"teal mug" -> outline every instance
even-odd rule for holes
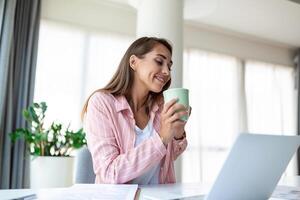
[[[166,89],[163,93],[164,99],[165,104],[171,100],[177,98],[178,98],[178,102],[177,103],[184,105],[188,110],[189,108],[189,90],[184,88],[172,88],[167,90]],[[188,118],[187,116],[184,116],[180,119],[187,122]]]

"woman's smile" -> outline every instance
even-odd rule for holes
[[[155,79],[157,80],[163,85],[167,82],[165,77],[160,75],[155,75]]]

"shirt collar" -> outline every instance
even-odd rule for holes
[[[115,105],[116,111],[119,112],[125,110],[131,110],[131,109],[125,97],[126,96],[120,95],[122,96],[117,96],[116,98]]]
[[[115,107],[117,112],[119,112],[125,110],[130,110],[128,111],[132,112],[130,107],[124,95],[122,95],[117,97],[116,96]],[[152,108],[151,112],[152,112],[156,113],[159,109],[159,106],[157,102],[155,102]]]

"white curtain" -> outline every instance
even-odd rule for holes
[[[296,135],[296,116],[297,112],[296,105],[296,91],[294,88],[295,84],[294,75],[294,69],[291,67],[282,66],[252,61],[246,61],[246,90],[248,114],[248,127],[250,132],[279,134],[292,135]]]
[[[85,92],[83,96],[86,98],[88,96],[95,90],[103,87],[109,82],[116,70],[120,62],[122,57],[134,38],[126,37],[127,36],[114,35],[110,33],[96,33],[89,36],[88,64],[87,62],[86,75]]]
[[[254,61],[247,61],[245,66],[246,68],[245,81],[246,89],[248,128],[250,132],[255,133],[286,135],[297,135],[297,91],[295,88],[295,71],[292,67],[276,65],[272,64]],[[286,175],[296,175],[296,157],[294,157],[290,163],[286,171]]]
[[[187,129],[189,145],[186,152],[183,154],[182,165],[182,178],[183,182],[213,182],[219,171],[236,136],[240,133],[247,132],[254,133],[296,135],[296,116],[297,112],[296,101],[297,97],[295,88],[294,69],[288,66],[283,66],[252,61],[243,62],[236,58],[193,49],[185,51],[184,58],[184,87],[190,88],[190,103],[192,107],[192,115],[187,125]],[[296,175],[296,160],[294,157],[286,171],[285,175]]]
[[[109,81],[115,71],[122,56],[133,39],[127,36],[109,33],[93,31],[77,26],[71,25],[45,20],[41,22],[36,78],[34,102],[46,101],[48,108],[46,115],[46,125],[48,125],[54,120],[64,123],[66,126],[71,122],[71,128],[77,128],[81,127],[80,114],[84,102],[92,91],[102,87]]]
[[[192,115],[187,125],[187,129],[189,145],[187,151],[183,154],[182,169],[182,178],[183,182],[212,182],[220,168],[228,152],[229,148],[237,135],[244,128],[243,123],[244,118],[240,117],[242,110],[238,107],[243,104],[240,92],[242,86],[241,81],[241,77],[242,69],[241,64],[236,58],[197,50],[187,50],[184,56],[184,86],[190,90],[190,103],[192,107]]]

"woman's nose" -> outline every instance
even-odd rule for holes
[[[170,71],[168,66],[166,64],[162,69],[162,73],[165,75],[170,76]]]

